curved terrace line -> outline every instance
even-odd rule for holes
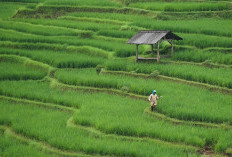
[[[117,94],[121,96],[128,96],[135,99],[147,100],[147,97],[145,96],[140,95],[136,94],[123,92],[123,91],[111,88],[111,89],[104,88],[100,88],[83,86],[78,86],[70,85],[62,83],[57,80],[53,78],[50,79],[52,85],[53,83],[53,86],[51,87],[58,88],[59,88],[63,90],[71,90],[76,91],[81,90],[89,92],[89,91],[94,92],[105,92],[109,94]],[[212,123],[197,121],[191,121],[190,120],[189,125],[193,125],[193,124],[197,126],[198,125],[206,127],[214,127],[221,128],[222,125],[226,127],[223,129],[231,129],[232,127],[231,125],[227,124],[226,125],[222,123]],[[186,124],[181,122],[186,121],[175,118],[173,118],[161,113],[157,113],[156,117],[160,119],[162,117],[163,120],[171,121],[172,123],[177,124]]]
[[[36,50],[40,50],[39,47],[34,44],[29,43],[25,42],[17,42],[7,41],[5,44],[4,41],[0,41],[0,45],[5,48],[10,48],[15,47],[21,49],[30,51],[31,48],[35,48]],[[54,50],[54,47],[60,51],[65,51],[72,52],[68,49],[71,47],[81,48],[91,48],[95,49],[95,47],[89,46],[76,46],[72,45],[65,47],[67,45],[63,44],[59,45],[59,46],[56,44],[49,44],[40,42],[43,46],[42,50]],[[164,60],[160,62],[166,63],[181,64],[193,65],[204,66],[206,65],[202,64],[205,62],[196,62],[190,61],[192,62],[182,61],[164,61]],[[209,65],[216,68],[220,67],[227,68],[232,68],[232,66],[231,65],[221,64],[216,64],[212,63],[214,64]],[[103,51],[109,55],[111,55],[107,53],[111,53],[110,51],[106,51],[102,49],[98,48],[96,48],[102,51]],[[28,47],[24,48],[23,46],[30,46],[30,49],[26,48]],[[98,38],[102,39],[101,36],[98,36]],[[105,37],[104,35],[103,38]],[[97,52],[96,55],[97,57]],[[84,52],[83,54],[85,54]]]
[[[131,141],[131,140],[136,141],[148,141],[161,143],[171,145],[177,147],[182,147],[190,149],[198,150],[201,148],[199,147],[188,144],[186,144],[179,142],[171,142],[163,140],[156,138],[145,137],[127,136],[116,134],[108,133],[104,133],[104,132],[93,127],[89,127],[74,123],[72,115],[68,120],[67,123],[67,127],[72,127],[86,131],[87,131],[90,133],[92,133],[99,136],[102,135],[106,136],[110,138],[114,138],[119,139]],[[71,114],[72,114],[77,111],[79,111],[79,109],[75,109],[71,107],[67,107],[60,105],[50,103],[46,103],[24,99],[20,99],[12,97],[0,96],[0,99],[6,100],[18,103],[26,103],[22,105],[27,105],[32,104],[38,106],[40,106],[44,108],[48,108],[56,110],[63,112],[68,112]],[[1,123],[0,125],[1,127]]]
[[[148,99],[146,98],[148,97],[132,93],[126,93],[120,90],[114,89],[101,88],[81,86],[67,85],[69,84],[62,83],[53,77],[56,71],[54,68],[46,64],[42,64],[42,62],[41,65],[46,66],[47,69],[49,69],[50,84],[52,84],[52,87],[55,87],[67,90],[81,90],[88,91],[101,92],[105,92],[109,94],[117,94],[123,96],[128,96],[132,98],[144,100]],[[133,74],[125,72],[117,72],[109,71],[109,73],[118,74],[130,75],[134,77],[136,77],[140,76],[145,78],[150,77],[150,75],[142,74]],[[30,60],[29,58],[25,57],[20,57],[13,55],[10,56],[14,57],[19,58],[25,61],[26,60]],[[216,124],[218,123],[210,123],[197,121],[193,121],[198,124],[195,125],[199,125],[199,123],[206,123],[207,125],[204,126],[208,126],[208,124]],[[173,122],[176,123],[177,119],[178,121],[179,119],[172,118],[162,114],[163,115],[165,116],[165,120],[167,118],[171,118]],[[39,67],[40,63],[40,62],[34,61],[34,62],[38,64]],[[218,124],[218,128],[219,126],[220,128],[220,124]],[[229,128],[227,127],[226,127],[224,128]],[[230,124],[229,127],[230,129]],[[32,59],[31,61],[33,61]],[[105,73],[107,73],[106,71]]]
[[[0,123],[0,129],[3,129],[6,133],[7,131],[7,136],[13,137],[15,139],[25,143],[29,145],[32,145],[38,148],[38,149],[42,149],[47,151],[53,154],[62,155],[60,156],[65,156],[88,157],[103,156],[98,154],[91,155],[84,152],[78,151],[72,151],[60,149],[53,146],[46,142],[44,142],[27,137],[16,132],[9,126],[1,125]],[[105,157],[107,157],[106,155]]]
[[[171,77],[163,75],[158,75],[157,77],[158,79],[162,79],[167,81],[171,81],[184,84],[190,85],[203,88],[217,92],[223,92],[221,93],[232,95],[232,89],[226,88],[227,87],[222,87],[214,85],[204,83],[193,81],[191,81],[175,77]],[[124,71],[112,71],[108,70],[106,71],[102,71],[102,73],[114,74],[114,75],[118,74],[123,75],[135,77],[147,78],[151,78],[153,77],[147,74],[139,73],[136,74]]]

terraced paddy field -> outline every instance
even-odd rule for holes
[[[36,0],[0,0],[0,157],[83,156],[83,157],[96,156],[163,157],[232,156],[232,32],[232,1],[192,0],[187,1],[183,0],[160,1],[147,0]],[[171,45],[167,42],[163,42],[160,46],[161,60],[159,64],[154,61],[142,61],[135,64],[135,46],[125,43],[140,30],[170,30],[182,37],[183,41],[174,41],[174,54],[172,58],[161,58],[171,53]],[[155,88],[159,96],[163,96],[158,102],[158,108],[156,112],[150,112],[150,104],[147,99]],[[139,45],[139,53],[140,57],[151,57],[150,45]]]

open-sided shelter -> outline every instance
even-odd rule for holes
[[[160,59],[159,47],[161,42],[164,41],[168,41],[171,45],[171,57],[173,54],[173,40],[182,40],[182,38],[175,34],[170,31],[161,31],[147,30],[143,30],[145,31],[140,31],[130,39],[127,43],[130,44],[136,44],[136,62],[141,59],[152,60],[157,60],[158,63]],[[147,44],[151,45],[151,51],[153,56],[153,45],[156,44],[157,44],[157,57],[155,58],[146,58],[138,57],[138,46],[141,44]]]

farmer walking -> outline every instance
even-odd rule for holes
[[[150,101],[151,106],[151,110],[152,112],[155,105],[155,111],[157,111],[157,100],[161,98],[157,96],[159,95],[156,94],[156,90],[153,90],[152,94],[148,97],[149,102]]]

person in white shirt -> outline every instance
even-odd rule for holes
[[[150,101],[151,106],[151,110],[152,112],[155,106],[155,111],[157,111],[157,100],[161,98],[157,96],[159,95],[156,94],[156,90],[153,90],[152,94],[148,97],[149,102]]]

